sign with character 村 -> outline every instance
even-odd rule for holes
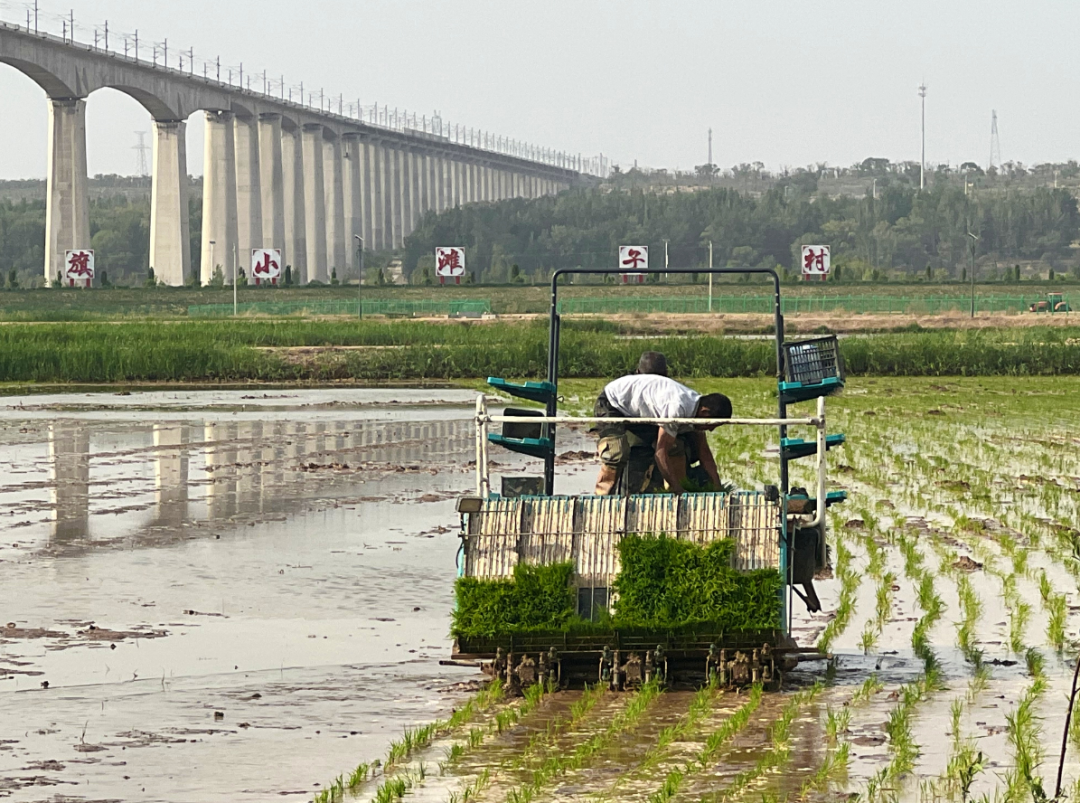
[[[460,284],[461,278],[465,273],[465,249],[461,247],[436,247],[435,252],[436,274],[439,279],[440,284],[445,284],[447,278],[453,278],[455,284]]]
[[[623,283],[644,283],[646,273],[632,272],[636,269],[648,270],[648,246],[619,246],[619,268],[623,270],[622,277]]]
[[[280,249],[252,249],[251,256],[251,275],[256,285],[266,282],[276,285],[282,272],[281,264],[282,260]]]
[[[802,263],[802,274],[805,281],[815,279],[825,281],[830,271],[830,245],[803,245],[801,249]]]
[[[71,287],[81,286],[90,287],[95,274],[94,257],[94,250],[90,249],[65,250],[65,259],[64,278]]]

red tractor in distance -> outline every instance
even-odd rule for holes
[[[1029,306],[1029,311],[1039,313],[1052,313],[1071,312],[1071,307],[1064,299],[1062,293],[1053,292],[1047,294],[1047,300],[1033,303]]]

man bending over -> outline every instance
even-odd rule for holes
[[[640,493],[661,489],[663,481],[672,493],[681,494],[687,471],[685,448],[679,442],[679,433],[689,433],[702,468],[715,488],[721,487],[715,460],[707,443],[706,432],[715,429],[719,424],[686,425],[664,424],[631,424],[614,423],[598,425],[598,455],[601,462],[601,471],[595,491],[599,496],[621,492]],[[730,400],[722,394],[703,395],[667,377],[653,374],[633,374],[614,380],[605,387],[596,402],[595,416],[599,418],[729,418],[732,410]],[[628,470],[629,454],[627,432],[646,442],[655,442],[655,466],[660,476],[654,476],[653,466],[649,466],[642,477]]]

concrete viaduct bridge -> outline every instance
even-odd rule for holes
[[[50,282],[63,270],[64,250],[90,247],[85,115],[86,98],[97,89],[112,88],[127,94],[144,106],[154,121],[150,241],[150,264],[160,282],[181,286],[191,273],[185,133],[187,117],[200,110],[206,115],[200,280],[207,284],[218,265],[230,281],[235,263],[245,268],[252,248],[279,248],[299,281],[327,281],[331,268],[356,268],[354,236],[360,236],[369,249],[399,248],[427,210],[441,211],[460,204],[518,197],[533,198],[567,189],[581,177],[581,158],[471,132],[463,137],[459,128],[444,132],[440,123],[381,125],[363,121],[359,103],[355,118],[278,98],[176,68],[170,68],[7,23],[0,23],[0,60],[29,76],[46,92],[49,107],[48,184],[44,274]]]

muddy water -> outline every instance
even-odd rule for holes
[[[2,399],[0,409],[0,800],[174,801],[307,800],[332,777],[382,753],[403,726],[445,715],[468,691],[476,672],[437,664],[449,654],[448,632],[457,545],[454,498],[475,486],[471,391],[288,390],[263,393],[201,392],[57,395]],[[593,468],[586,463],[560,467],[568,491],[588,487]],[[536,473],[536,463],[493,453],[501,471]],[[569,450],[588,445],[571,434],[559,442]]]

